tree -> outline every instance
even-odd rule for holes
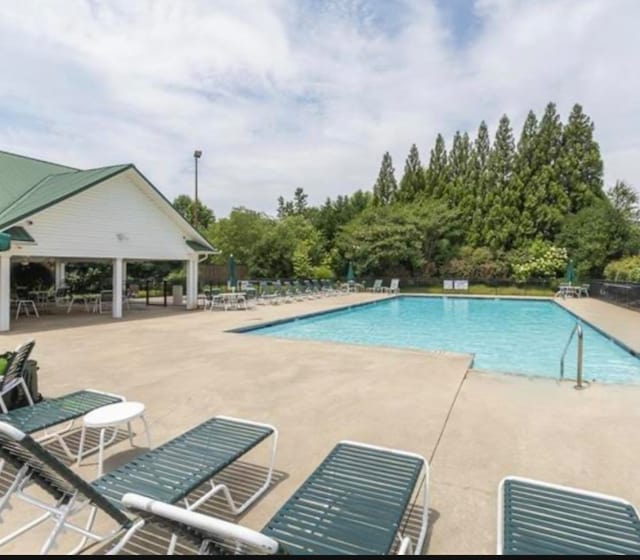
[[[293,215],[295,212],[294,201],[286,201],[282,195],[278,197],[278,201],[277,214],[278,218],[283,218],[287,216]]]
[[[478,246],[482,245],[484,230],[484,221],[486,206],[486,199],[488,188],[487,166],[491,150],[491,145],[488,128],[483,120],[479,127],[477,137],[475,141],[471,161],[471,179],[472,187],[465,201],[464,206],[465,211],[472,211],[471,223],[467,231],[467,239],[469,244],[473,246]]]
[[[308,202],[307,204],[308,194],[305,193],[303,188],[297,187],[294,193],[294,212],[297,214],[302,214],[307,210]]]
[[[194,225],[194,217],[193,213],[194,207],[193,200],[190,196],[182,194],[175,198],[172,205],[190,224]],[[197,227],[198,231],[202,233],[208,230],[211,225],[215,222],[215,219],[213,211],[199,200],[197,201],[197,214],[198,222]]]
[[[420,273],[428,262],[438,265],[451,256],[451,248],[458,240],[459,234],[456,227],[455,213],[448,209],[444,203],[430,201],[417,204],[396,204],[367,209],[345,227],[340,234],[336,243],[339,252],[353,260],[358,271],[362,274],[385,274],[394,269],[402,268],[412,274]],[[342,258],[338,263],[338,268],[344,267],[346,259]]]
[[[578,274],[583,277],[592,278],[600,277],[607,262],[635,252],[640,248],[637,236],[632,224],[626,219],[625,215],[613,206],[607,199],[595,201],[592,205],[585,207],[576,214],[568,217],[557,239],[558,243],[566,247],[574,260]]]
[[[603,198],[603,165],[598,144],[594,140],[593,136],[594,126],[589,117],[584,113],[581,105],[575,104],[569,117],[568,122],[563,131],[562,148],[559,160],[560,176],[563,187],[569,199],[569,212],[575,213],[588,206],[595,200]]]
[[[562,146],[562,124],[554,103],[549,103],[541,120],[535,140],[534,171],[526,193],[530,200],[525,203],[528,208],[535,209],[532,215],[534,226],[535,235],[543,239],[552,240],[560,229],[563,221],[570,208],[570,200],[562,184],[562,179],[560,161]]]
[[[448,174],[450,183],[448,190],[447,202],[451,208],[456,208],[460,207],[468,192],[472,188],[471,181],[471,144],[467,132],[461,135],[458,130],[454,136],[452,147],[448,160],[449,169]]]
[[[379,206],[389,204],[395,200],[397,192],[397,183],[395,177],[395,172],[389,152],[385,152],[383,157],[379,174],[373,189],[373,200],[374,204]]]
[[[414,143],[411,148],[405,164],[404,174],[401,180],[398,195],[398,199],[405,202],[412,202],[418,197],[424,194],[426,186],[424,169],[421,163],[418,150]]]
[[[515,141],[508,116],[503,115],[499,122],[492,150],[487,163],[487,186],[485,198],[486,219],[484,223],[483,238],[484,243],[494,250],[502,249],[507,250],[511,248],[515,238],[519,219],[520,193],[514,181],[513,175],[515,163]]]
[[[440,198],[444,196],[448,185],[448,177],[447,154],[444,138],[441,134],[437,134],[435,145],[430,154],[430,160],[429,165],[426,171],[426,190],[427,196],[435,198]]]
[[[373,196],[371,192],[359,190],[349,195],[339,195],[334,202],[329,197],[325,202],[318,210],[310,215],[310,219],[313,224],[321,233],[325,241],[327,252],[333,245],[334,239],[340,228],[356,217],[366,208],[372,204]]]
[[[250,265],[253,261],[253,254],[255,245],[266,233],[271,227],[275,221],[262,213],[242,207],[237,207],[232,209],[228,217],[218,220],[209,230],[209,237],[215,247],[221,251],[219,261],[226,262],[229,256],[233,255],[239,263]],[[254,272],[250,268],[250,273]]]
[[[536,226],[534,219],[537,206],[543,202],[539,197],[540,191],[536,190],[533,184],[533,177],[537,169],[536,152],[536,143],[538,132],[538,122],[534,111],[529,111],[524,123],[517,148],[514,179],[516,188],[521,190],[520,203],[520,218],[516,233],[515,246],[520,247],[536,237]]]
[[[321,236],[308,220],[300,215],[294,215],[275,221],[254,244],[249,266],[253,274],[260,277],[275,278],[290,278],[298,275],[303,276],[313,272],[315,267],[322,266],[326,260]]]
[[[640,222],[640,206],[638,193],[629,185],[624,181],[616,181],[615,185],[608,190],[607,195],[612,204],[616,210],[631,222]]]

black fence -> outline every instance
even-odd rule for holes
[[[590,282],[590,286],[589,290],[590,296],[611,303],[633,309],[640,310],[640,283],[632,282],[618,282],[607,280],[595,280]]]
[[[473,292],[474,288],[479,292],[499,294],[503,292],[513,291],[525,295],[547,293],[555,293],[563,279],[543,278],[532,278],[524,282],[518,282],[511,278],[476,278],[470,277],[466,278],[454,276],[430,277],[400,278],[400,288],[425,289],[431,291],[463,291],[457,287],[468,285],[468,290]],[[384,278],[384,283],[388,285],[388,279]]]

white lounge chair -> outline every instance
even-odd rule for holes
[[[371,287],[367,288],[367,291],[376,293],[377,292],[383,292],[382,279],[376,279]]]
[[[390,284],[388,287],[383,287],[382,289],[384,293],[398,294],[399,292],[399,279],[397,278],[393,278],[395,279],[391,279]]]

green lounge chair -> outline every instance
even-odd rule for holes
[[[123,396],[91,389],[87,389],[50,399],[43,400],[33,405],[19,408],[0,415],[0,422],[7,422],[24,433],[33,434],[44,431],[42,435],[34,437],[39,443],[44,444],[51,440],[56,439],[68,457],[73,460],[76,456],[68,447],[62,436],[72,428],[75,420],[83,416],[94,409],[126,400]],[[51,433],[47,432],[48,429],[61,424],[66,424],[63,428]],[[0,473],[3,465],[0,461]]]
[[[28,435],[7,423],[0,422],[0,456],[19,470],[8,494],[44,510],[44,514],[0,540],[1,546],[17,538],[32,528],[50,519],[55,524],[40,553],[45,554],[53,547],[60,532],[65,529],[79,533],[82,541],[71,553],[77,553],[89,540],[100,542],[113,538],[118,531],[127,531],[114,550],[119,550],[144,523],[125,513],[121,501],[123,495],[132,492],[170,503],[183,502],[186,508],[194,509],[215,495],[222,493],[233,513],[237,514],[243,511],[265,492],[270,483],[273,471],[277,441],[277,430],[272,426],[238,419],[219,416],[208,420],[164,444],[137,457],[130,462],[88,483],[80,478],[63,463]],[[213,483],[214,476],[270,436],[273,440],[270,465],[264,484],[242,504],[236,505],[226,485]],[[98,510],[103,512],[116,522],[116,528],[101,536],[91,530]],[[84,527],[77,526],[72,519],[87,507],[91,509]],[[188,495],[208,480],[211,487],[191,503]],[[35,484],[45,491],[53,500],[44,501],[39,494],[29,491]],[[169,553],[173,552],[177,538],[172,538]],[[10,502],[5,500],[0,515]]]
[[[628,502],[616,497],[520,477],[508,476],[499,485],[497,554],[517,555],[530,554],[543,555],[640,554],[640,521],[638,510]]]
[[[421,553],[428,525],[428,463],[423,457],[410,453],[352,442],[340,442],[322,463],[266,525],[261,533],[212,517],[133,494],[124,495],[123,503],[133,511],[137,511],[171,526],[174,532],[198,536],[202,555],[217,552],[237,552],[304,555],[389,554],[396,546],[398,554]],[[420,489],[421,481],[423,494],[421,530],[414,549],[409,538],[402,535],[402,522],[415,491]]]

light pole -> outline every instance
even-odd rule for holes
[[[202,154],[202,150],[194,150],[195,172],[195,196],[193,208],[193,225],[197,230],[198,224],[198,161]]]

